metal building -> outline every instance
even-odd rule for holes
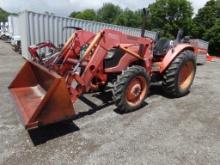
[[[135,36],[140,36],[141,32],[141,29],[127,27],[97,22],[71,18],[55,16],[50,14],[42,14],[29,11],[25,11],[19,14],[19,29],[21,37],[22,49],[22,54],[25,58],[29,58],[30,56],[28,52],[28,46],[47,40],[49,40],[57,45],[65,43],[65,42],[71,35],[74,31],[73,29],[65,29],[62,27],[69,26],[74,26],[79,27],[92,32],[97,32],[101,30],[106,28],[113,29],[124,32],[124,33]],[[149,37],[154,39],[156,36],[156,32],[148,31],[146,29],[145,35]]]

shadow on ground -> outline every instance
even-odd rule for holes
[[[178,97],[169,96],[163,89],[162,85],[152,85],[150,89],[150,93],[149,93],[148,97],[154,96],[155,95],[162,96],[169,99],[175,99]],[[188,92],[185,96],[189,94],[191,92]]]
[[[46,126],[31,130],[28,131],[30,137],[32,141],[35,146],[38,145],[42,144],[48,141],[56,138],[59,137],[63,136],[67,134],[75,132],[80,130],[78,126],[73,123],[74,122],[68,121],[70,122],[62,122],[54,124],[53,124]]]
[[[95,103],[83,96],[82,95],[79,99],[92,108],[85,112],[80,112],[70,120],[46,126],[41,127],[36,129],[30,130],[28,132],[30,137],[32,141],[35,146],[38,145],[45,143],[50,140],[63,136],[70,133],[73,133],[80,130],[80,128],[76,125],[73,122],[73,121],[95,113],[100,110],[104,109],[104,108],[113,104],[111,91],[110,91],[103,92],[97,92],[92,95],[92,97],[96,97],[96,98],[101,100],[103,104],[101,105],[96,105]]]
[[[92,101],[83,96],[79,96],[81,97],[79,99],[90,107],[92,108],[85,112],[79,112],[78,115],[77,115],[72,119],[75,120],[81,118],[88,115],[91,115],[105,108],[106,107],[111,106],[113,104],[112,97],[112,92],[110,91],[107,91],[103,92],[97,92],[92,95],[92,97],[94,97],[102,101],[103,104],[102,105],[98,105],[96,104]]]
[[[32,141],[35,146],[41,144],[42,144],[48,141],[67,134],[75,132],[81,130],[78,126],[73,123],[73,121],[95,113],[98,111],[102,110],[107,107],[113,105],[112,94],[111,88],[106,91],[102,92],[96,92],[92,93],[92,97],[94,97],[100,100],[101,100],[102,104],[100,105],[95,104],[94,102],[90,100],[83,96],[80,96],[80,100],[89,106],[90,108],[88,111],[84,112],[80,112],[70,120],[68,121],[58,123],[42,127],[32,130],[28,132],[30,137]],[[167,96],[165,92],[162,89],[161,85],[153,85],[155,86],[151,86],[150,92],[148,97],[155,95],[160,95],[164,97],[172,99],[171,97]],[[113,110],[113,111],[119,114],[124,115],[117,108]],[[145,101],[141,107],[141,108],[146,106],[149,104]],[[134,112],[136,111],[131,111]]]

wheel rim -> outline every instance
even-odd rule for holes
[[[147,91],[148,90],[146,81],[144,77],[142,76],[138,76],[132,79],[127,87],[126,92],[126,97],[127,103],[131,106],[138,106],[144,99],[146,95]]]
[[[188,61],[188,62],[184,64],[181,68],[179,73],[178,84],[181,90],[185,90],[188,89],[191,84],[193,80],[195,69],[194,70],[194,65],[192,61]]]

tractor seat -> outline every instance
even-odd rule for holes
[[[161,40],[157,41],[153,51],[154,56],[165,56],[170,47],[170,40],[166,39],[159,39]]]

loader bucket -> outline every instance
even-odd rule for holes
[[[73,107],[67,87],[64,78],[63,78],[54,72],[47,69],[33,62],[27,61],[26,62],[10,85],[9,90],[12,95],[15,99],[18,106],[17,111],[22,120],[24,127],[28,129],[61,121],[67,119],[71,118],[75,113]]]

